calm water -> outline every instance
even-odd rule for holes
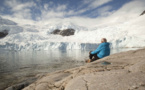
[[[0,90],[4,88],[5,87],[6,88],[8,84],[11,84],[15,81],[23,77],[27,78],[28,76],[32,76],[41,73],[46,73],[58,70],[66,69],[79,66],[85,64],[84,60],[88,59],[88,52],[91,50],[73,50],[63,51],[59,50],[45,51],[14,51],[0,50],[0,87],[4,86],[3,87],[3,88],[0,88]],[[111,54],[116,53],[122,52],[124,51],[133,50],[137,48],[133,48],[129,49],[129,48],[127,49],[113,49],[111,50]],[[23,81],[23,80],[24,79],[20,80]]]
[[[71,65],[72,66],[69,67],[82,65],[85,63],[83,63],[87,58],[88,60],[88,52],[91,50],[73,50],[63,51],[59,50],[45,51],[14,51],[0,50],[0,73],[10,72],[15,71],[19,69],[28,68],[32,68],[37,69],[39,68],[33,68],[39,66],[46,67],[54,65],[63,65],[63,67],[68,65],[70,64],[68,63],[71,63]],[[125,49],[113,49],[111,50],[111,54],[117,53],[130,50],[137,49],[135,48],[129,48]],[[47,71],[49,72],[49,68]]]

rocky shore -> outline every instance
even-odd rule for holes
[[[24,88],[23,90],[137,90],[145,90],[145,49],[139,49],[141,50],[122,52],[123,53],[114,54],[112,55],[99,60],[91,63],[89,63],[84,66],[79,67],[67,70],[59,71],[52,73],[51,73],[44,75],[38,75],[36,76],[40,78],[37,81]],[[9,90],[13,90],[11,89],[6,89]]]

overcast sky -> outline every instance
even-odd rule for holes
[[[115,22],[119,20],[123,22],[124,20],[139,16],[140,13],[144,10],[145,10],[145,0],[0,0],[0,16],[13,20],[17,22],[29,23],[34,21],[41,22],[49,22],[66,21],[70,21],[81,25],[81,24],[85,22],[86,24],[83,25],[91,25],[91,24],[96,22],[96,24],[99,23],[107,21]]]

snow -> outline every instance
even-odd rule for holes
[[[0,25],[6,25],[4,24],[9,25],[16,25],[18,24],[10,20],[6,19],[3,19],[0,15]]]
[[[14,22],[7,19],[4,19],[0,17],[0,31],[4,30],[8,30],[9,34],[4,38],[0,39],[0,48],[3,48],[11,50],[42,50],[61,49],[67,50],[76,49],[93,49],[97,47],[99,45],[101,38],[107,38],[108,42],[110,42],[112,48],[125,47],[145,47],[145,31],[144,33],[145,27],[145,15],[135,18],[131,19],[125,22],[115,23],[117,24],[100,25],[93,28],[90,28],[82,26],[77,25],[71,22],[61,22],[55,25],[51,24],[39,25],[40,24],[32,25],[21,25],[17,24]],[[72,29],[76,30],[74,35],[70,36],[53,35],[51,32],[56,29],[61,29],[59,30],[67,29],[69,28],[73,28]]]

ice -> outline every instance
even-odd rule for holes
[[[128,21],[119,23],[106,25],[107,24],[101,26],[97,26],[93,28],[89,28],[82,26],[77,25],[71,22],[63,22],[53,25],[54,24],[38,25],[19,25],[14,22],[7,19],[4,19],[0,17],[0,27],[0,31],[6,30],[10,31],[8,32],[9,34],[4,38],[0,39],[0,48],[2,48],[12,50],[42,50],[61,49],[65,50],[78,49],[93,49],[97,47],[99,45],[101,38],[107,38],[108,42],[110,42],[112,48],[125,47],[144,47],[145,45],[145,31],[144,33],[145,27],[145,15],[134,18]],[[55,35],[51,34],[52,31],[56,29],[60,29],[61,30],[66,29],[70,28],[71,28],[75,30],[75,34],[71,36],[67,36]]]
[[[0,25],[16,25],[18,24],[10,20],[7,19],[3,19],[0,15]]]

